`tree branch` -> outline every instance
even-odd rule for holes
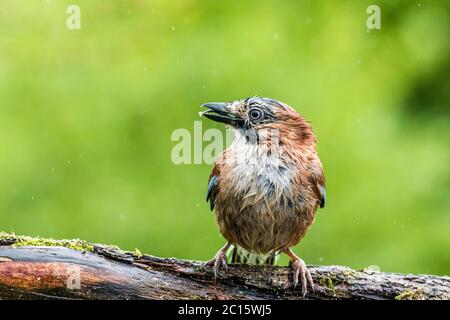
[[[163,258],[122,251],[116,247],[89,243],[78,240],[52,240],[17,236],[0,233],[0,299],[302,299],[299,289],[293,289],[290,269],[286,267],[263,267],[239,265],[230,265],[227,272],[223,272],[219,280],[215,283],[211,267],[202,267],[202,262]],[[305,299],[450,299],[450,278],[428,275],[409,275],[369,271],[359,271],[340,266],[309,266],[315,285],[315,293],[309,292]]]

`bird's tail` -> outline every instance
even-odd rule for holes
[[[250,252],[238,246],[234,246],[231,252],[231,263],[236,264],[262,265],[275,265],[278,259],[278,253],[264,254],[259,254]]]

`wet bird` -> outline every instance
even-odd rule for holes
[[[312,277],[304,261],[295,254],[291,248],[299,243],[313,223],[316,210],[325,206],[325,181],[322,165],[316,150],[316,139],[311,127],[305,119],[289,106],[273,99],[260,97],[252,97],[227,103],[217,102],[202,104],[207,109],[200,114],[214,121],[224,123],[234,130],[234,140],[230,146],[219,155],[210,176],[207,191],[207,199],[212,210],[214,209],[219,230],[227,242],[207,264],[214,266],[214,273],[217,278],[220,267],[227,268],[227,253],[232,246],[231,263],[266,264],[273,264],[277,255],[282,252],[290,256],[293,273],[293,283],[295,288],[300,281],[303,295],[306,295],[308,284],[314,290]]]

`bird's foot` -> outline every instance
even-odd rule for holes
[[[300,281],[301,285],[301,290],[303,298],[304,298],[307,292],[308,283],[311,288],[313,293],[315,292],[313,280],[311,274],[303,260],[297,256],[290,250],[286,252],[291,258],[291,267],[293,271],[293,285],[295,289]]]
[[[214,257],[203,265],[203,267],[208,266],[213,266],[214,276],[215,281],[216,281],[219,275],[219,270],[222,266],[226,272],[228,269],[226,253],[230,245],[228,243],[225,247],[218,251]]]
[[[301,291],[304,298],[307,292],[307,285],[309,284],[313,292],[314,292],[314,285],[311,274],[303,260],[299,258],[295,259],[297,260],[292,261],[292,265],[291,266],[293,270],[293,282],[294,288],[296,288],[300,280],[301,284]]]

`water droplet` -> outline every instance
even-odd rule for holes
[[[364,269],[364,271],[375,272],[380,272],[381,270],[381,268],[377,265],[369,265],[368,267]]]
[[[172,26],[172,31],[175,31],[175,26]]]

